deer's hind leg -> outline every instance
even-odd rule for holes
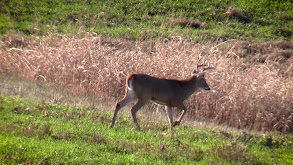
[[[134,123],[136,126],[137,130],[140,130],[140,127],[137,121],[136,115],[137,111],[141,108],[146,104],[148,100],[146,98],[145,100],[139,99],[137,103],[132,107],[131,112],[133,119]]]

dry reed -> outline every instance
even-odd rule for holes
[[[287,42],[279,42],[256,44],[234,40],[219,43],[199,44],[176,37],[163,38],[153,41],[136,42],[99,36],[94,37],[91,33],[84,33],[84,38],[80,39],[72,38],[60,35],[52,35],[46,38],[40,39],[33,38],[29,39],[24,39],[18,35],[11,33],[4,36],[0,44],[0,73],[15,75],[58,85],[71,92],[97,97],[103,100],[117,100],[123,97],[125,77],[131,73],[144,73],[163,78],[184,79],[190,76],[198,60],[215,67],[214,71],[210,69],[206,74],[206,78],[212,90],[210,92],[200,91],[193,95],[186,103],[188,107],[188,119],[193,120],[210,120],[238,128],[242,128],[263,131],[293,132],[293,69],[292,44]]]

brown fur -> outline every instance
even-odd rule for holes
[[[185,80],[164,79],[160,78],[153,77],[145,74],[130,74],[126,79],[126,89],[124,98],[119,102],[117,103],[112,122],[110,127],[114,126],[117,114],[120,109],[135,99],[139,100],[138,101],[131,111],[133,116],[134,121],[138,129],[139,129],[136,118],[136,112],[144,105],[150,100],[166,106],[166,108],[171,126],[175,125],[179,125],[186,111],[186,108],[183,102],[185,100],[193,93],[195,92],[197,88],[202,88],[206,90],[211,90],[205,81],[203,73],[198,76],[195,75]],[[179,119],[174,124],[173,122],[172,115],[170,111],[171,107],[176,107],[183,110],[183,112]]]

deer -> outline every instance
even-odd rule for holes
[[[141,130],[137,120],[136,114],[148,101],[152,101],[159,104],[165,105],[165,110],[166,110],[171,131],[174,126],[179,126],[183,118],[186,113],[187,109],[183,102],[190,96],[199,88],[206,90],[210,90],[210,88],[206,81],[204,72],[197,74],[197,70],[194,70],[193,75],[186,80],[168,79],[154,77],[146,74],[131,74],[127,76],[125,86],[125,94],[123,99],[116,104],[116,106],[110,127],[110,128],[114,127],[117,115],[120,109],[121,109],[131,102],[138,100],[135,104],[131,109],[132,118],[137,130]],[[182,110],[180,117],[174,123],[171,110],[172,106]],[[209,69],[213,67],[209,67],[203,70]],[[203,64],[199,66],[204,66]]]

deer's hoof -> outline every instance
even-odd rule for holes
[[[181,122],[175,121],[175,123],[174,121],[172,126],[174,127],[178,125],[179,127],[180,123]]]

